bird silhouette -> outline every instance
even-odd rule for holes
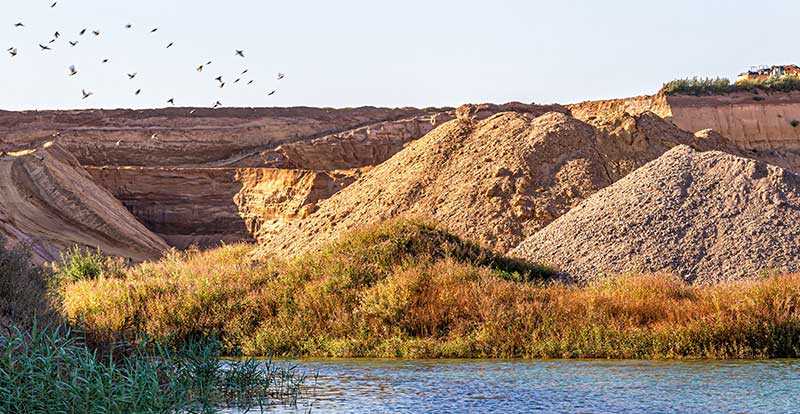
[[[239,78],[235,79],[233,83],[235,84],[236,83],[240,82],[240,80],[242,79]]]
[[[167,49],[173,46],[174,44],[174,42],[169,43],[166,47]]]
[[[132,28],[132,24],[129,23],[125,25],[125,28],[130,29]]]
[[[109,59],[105,58],[107,59],[103,59],[102,62],[103,64],[104,62],[104,64],[109,62]]]
[[[193,110],[190,110],[188,114],[190,115],[194,114],[196,110],[195,109],[191,109]]]
[[[224,88],[226,84],[227,83],[223,82],[219,85],[220,88]]]
[[[235,55],[237,55],[243,58],[245,57],[244,52],[243,50],[236,50],[235,53]]]
[[[167,100],[167,103],[169,103],[174,106],[175,104],[174,98],[171,98]]]
[[[201,66],[198,66],[196,70],[198,71],[196,72],[202,72],[204,68],[204,65],[199,65]]]
[[[150,33],[154,33],[158,31],[158,28],[155,28],[151,30]]]
[[[54,36],[57,40],[60,37],[60,33],[57,31],[54,34]]]
[[[52,39],[47,43],[51,44],[55,42],[56,40],[57,39]]]
[[[208,61],[206,64],[206,66],[213,64],[212,63],[212,61]]]
[[[95,30],[92,33],[96,36],[100,36],[101,33],[99,32],[101,31]]]
[[[82,90],[82,92],[83,98],[81,99],[86,99],[93,95],[93,92],[87,92],[86,90]]]
[[[219,76],[214,79],[221,83],[223,82],[223,76],[219,75],[221,76]]]
[[[247,82],[247,85],[250,85],[254,83],[254,80],[251,80]]]
[[[87,30],[88,29],[83,28],[85,29],[83,29],[79,32],[79,36],[80,34],[81,36],[85,34]]]
[[[134,79],[137,75],[136,71],[135,73],[129,74],[126,75],[129,77],[129,81],[130,80]]]
[[[13,47],[12,47],[8,49],[8,51],[11,57],[13,57],[17,56],[18,52],[17,48]]]
[[[69,41],[68,43],[73,47],[74,47],[80,42],[78,41]]]
[[[151,135],[151,139],[154,140],[158,140],[159,137],[157,133],[154,133]]]
[[[219,107],[223,105],[222,104],[220,101],[216,101],[213,106],[214,110],[215,109]]]
[[[73,76],[77,74],[78,72],[75,66],[73,65],[72,65],[68,68],[69,70],[69,76]]]
[[[119,140],[115,143],[116,146],[120,146],[122,142],[123,141]]]
[[[279,72],[276,79],[281,80],[285,78],[285,74]]]
[[[17,22],[19,23],[14,24],[14,27],[25,27],[25,25],[21,22]]]
[[[39,48],[40,47],[42,51],[48,51],[53,50],[49,47],[41,44],[39,44]]]
[[[136,96],[140,95],[142,91],[141,89],[137,89],[134,94]]]
[[[250,71],[247,69],[246,69],[240,73],[243,75],[246,74]]]
[[[273,90],[266,95],[270,96],[274,95],[277,91],[275,90]]]
[[[51,4],[50,8],[52,8],[56,7],[57,3],[58,2],[55,2]]]

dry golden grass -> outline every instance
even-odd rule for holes
[[[64,285],[64,313],[97,340],[108,341],[143,331],[162,339],[180,341],[194,336],[219,335],[230,351],[256,355],[415,357],[531,357],[662,358],[743,358],[800,356],[800,275],[787,275],[717,286],[690,286],[669,275],[623,275],[583,287],[543,281],[544,269],[501,258],[428,225],[414,222],[397,221],[355,233],[317,254],[305,256],[293,262],[247,263],[250,246],[230,246],[207,252],[175,253],[159,262],[135,267],[123,278],[99,278]]]

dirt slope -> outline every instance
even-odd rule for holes
[[[686,146],[680,146],[596,194],[521,244],[510,255],[558,267],[569,278],[585,281],[594,279],[603,274],[614,274],[630,270],[673,272],[692,282],[709,283],[732,279],[757,277],[765,269],[793,272],[800,270],[800,183],[800,177],[778,167],[716,151],[698,152]]]
[[[301,222],[288,225],[261,247],[258,257],[273,254],[291,256],[316,247],[352,228],[402,215],[415,215],[431,218],[442,223],[458,234],[500,251],[505,252],[570,209],[582,200],[678,144],[691,144],[701,148],[720,145],[723,141],[710,140],[679,130],[651,113],[638,117],[626,116],[615,121],[597,120],[597,128],[565,114],[552,112],[538,117],[512,112],[502,113],[480,121],[472,120],[468,111],[460,111],[460,118],[437,128],[320,205],[319,210]]]
[[[149,231],[141,224],[107,191],[94,183],[89,175],[72,155],[57,144],[47,143],[36,149],[0,155],[0,232],[12,243],[22,243],[30,245],[35,259],[40,262],[59,259],[59,252],[76,244],[91,248],[99,248],[104,254],[129,258],[138,261],[158,258],[167,247],[163,240]]]

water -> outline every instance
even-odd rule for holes
[[[298,362],[305,372],[319,372],[311,413],[622,413],[800,413],[800,360],[727,362],[709,361],[669,362],[637,361],[570,361],[398,360],[303,360]],[[275,413],[305,413],[310,408],[306,402],[295,410],[276,408]]]

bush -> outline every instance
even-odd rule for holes
[[[93,252],[88,249],[84,250],[77,245],[67,250],[66,254],[61,253],[61,264],[55,265],[56,273],[59,280],[71,282],[88,279],[90,280],[98,277],[103,273],[104,267],[105,257],[101,255],[99,251]]]
[[[662,87],[661,92],[667,95],[692,95],[696,96],[713,95],[719,95],[737,92],[756,92],[760,91],[773,92],[783,92],[800,91],[800,78],[796,76],[785,76],[781,77],[771,77],[764,80],[753,80],[741,81],[734,84],[728,79],[724,78],[700,78],[696,77],[684,79],[679,79],[668,82]],[[765,98],[753,96],[753,100],[761,101]]]
[[[800,121],[799,121],[795,119],[790,122],[791,126],[795,128],[799,126],[800,126]]]
[[[0,333],[12,324],[18,324],[24,326],[31,326],[35,317],[47,323],[54,323],[58,321],[58,314],[51,305],[52,303],[48,291],[51,275],[48,271],[32,263],[30,252],[23,247],[13,248],[8,248],[4,239],[0,235]]]

